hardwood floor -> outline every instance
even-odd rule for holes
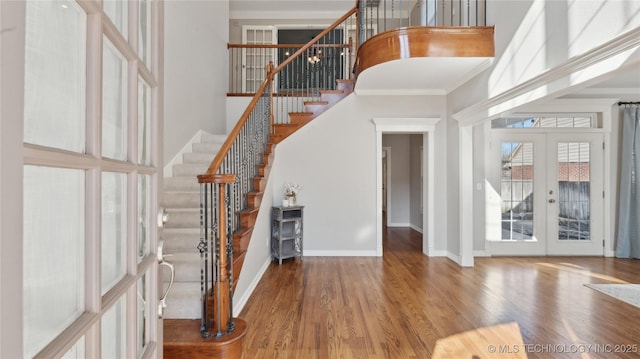
[[[640,309],[586,287],[584,283],[640,283],[640,261],[605,258],[566,257],[508,258],[476,258],[475,268],[462,268],[446,258],[429,258],[421,254],[421,234],[409,229],[387,228],[383,257],[305,257],[304,261],[289,260],[280,265],[275,262],[268,269],[240,315],[249,324],[244,346],[245,358],[546,358],[640,358]],[[617,350],[629,349],[632,353],[612,353]]]

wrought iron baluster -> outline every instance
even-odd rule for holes
[[[208,337],[211,335],[208,331],[208,313],[206,304],[208,288],[208,236],[207,232],[208,226],[208,192],[209,184],[200,184],[200,241],[197,248],[200,252],[201,264],[201,271],[200,275],[201,285],[201,295],[202,307],[200,332],[203,337]]]

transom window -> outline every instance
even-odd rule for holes
[[[556,128],[599,128],[596,114],[592,113],[579,113],[573,114],[537,114],[533,115],[523,114],[518,114],[511,116],[502,118],[498,118],[491,121],[491,127],[494,129],[528,129],[545,128],[549,129]]]

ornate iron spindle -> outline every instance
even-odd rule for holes
[[[206,297],[208,290],[208,246],[207,244],[208,240],[207,229],[209,228],[207,223],[208,213],[208,200],[207,198],[209,191],[210,184],[200,184],[200,241],[197,248],[200,252],[201,264],[201,271],[200,275],[201,283],[201,300],[203,301],[201,317],[201,324],[200,331],[203,337],[208,337],[209,335],[207,328],[207,320],[208,316],[206,302]]]

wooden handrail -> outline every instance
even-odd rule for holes
[[[307,43],[303,45],[293,54],[275,68],[272,61],[267,67],[267,75],[265,79],[229,135],[211,163],[204,175],[199,175],[198,178],[199,183],[210,183],[212,175],[216,174],[223,162],[226,155],[231,148],[236,138],[242,129],[266,88],[273,80],[275,74],[283,69],[295,59],[300,56],[308,49],[314,46],[319,47],[348,47],[350,44],[315,44],[318,41],[355,13],[359,12],[357,6],[350,10]],[[275,48],[285,47],[293,44],[264,44],[256,47]],[[235,44],[227,44],[228,48],[250,48],[256,46]],[[294,43],[292,47],[296,47],[299,45]]]
[[[330,32],[347,19],[352,15],[357,12],[357,7],[354,7],[340,18],[320,33],[310,41],[280,64],[275,69],[273,73],[274,74],[279,72],[296,58],[302,55],[306,50],[315,45],[315,43]]]
[[[272,80],[273,76],[273,64],[271,61],[267,67],[267,76],[249,104],[223,144],[208,168],[205,175],[199,175],[198,178],[199,183],[209,183],[211,178],[210,175],[216,174],[222,163],[227,153],[228,153],[236,138],[239,134],[257,103],[262,96],[266,88]]]
[[[300,48],[305,46],[307,44],[227,44],[228,49],[235,48]],[[348,48],[350,44],[314,44],[313,47],[316,48]]]

